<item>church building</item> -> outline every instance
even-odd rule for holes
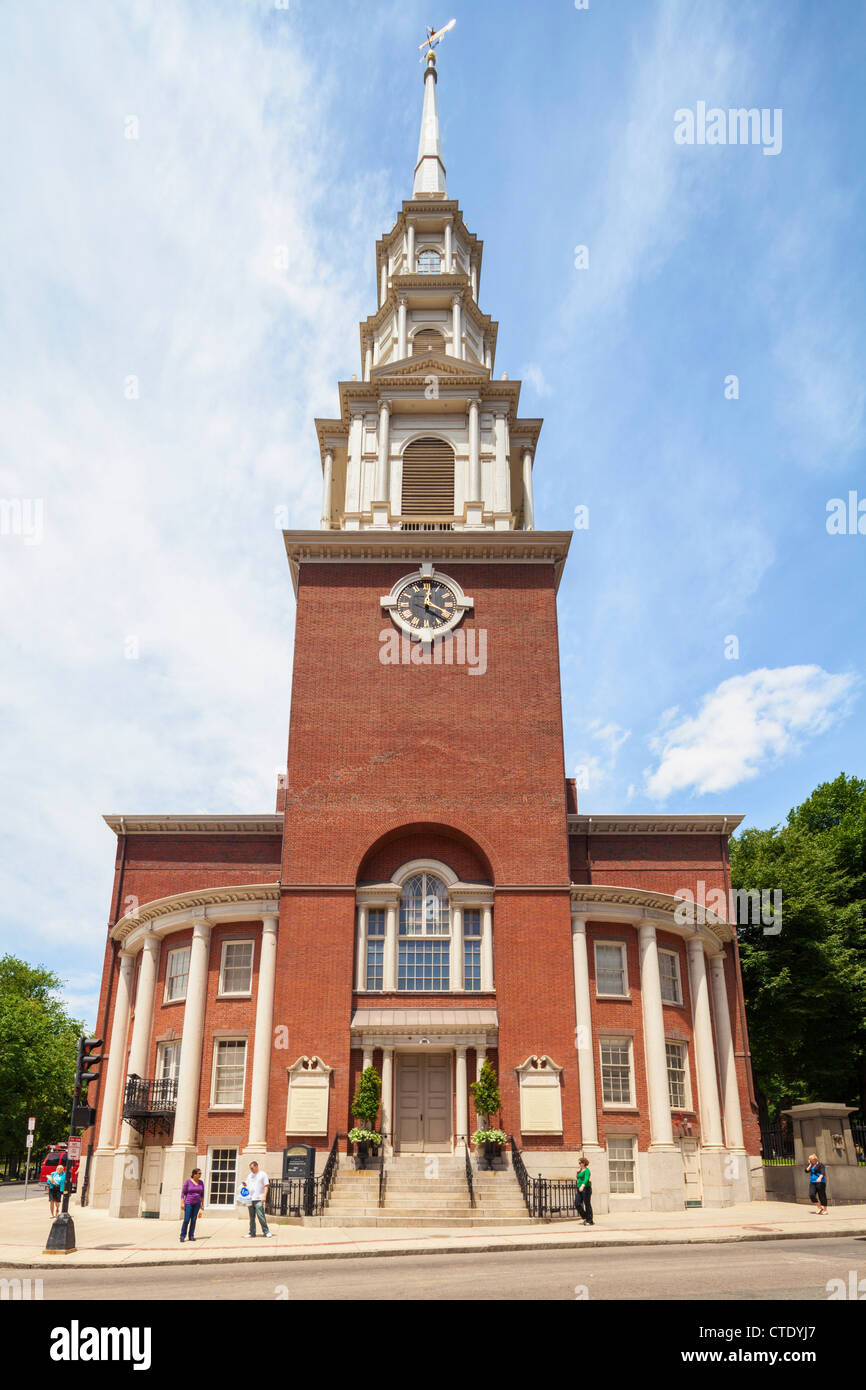
[[[312,1145],[320,1174],[332,1152],[348,1181],[352,1098],[362,1069],[373,1064],[382,1080],[380,1124],[389,1174],[437,1154],[447,1172],[462,1170],[477,1123],[469,1089],[488,1057],[499,1076],[509,1182],[517,1160],[529,1174],[573,1178],[581,1153],[592,1166],[595,1212],[722,1206],[763,1196],[760,1148],[735,928],[700,902],[729,895],[728,838],[742,819],[735,815],[584,815],[565,771],[556,599],[572,532],[537,529],[532,487],[542,421],[520,415],[521,385],[497,365],[497,323],[481,307],[483,247],[447,191],[439,124],[436,54],[427,55],[420,139],[412,194],[376,248],[376,309],[361,323],[358,374],[338,384],[338,413],[315,422],[322,470],[321,529],[283,533],[297,615],[287,759],[273,811],[254,814],[108,814],[118,851],[97,1028],[109,1054],[99,1093],[89,1200],[117,1216],[179,1217],[182,1179],[201,1167],[209,1209],[230,1208],[250,1157],[279,1179],[286,1147]]]

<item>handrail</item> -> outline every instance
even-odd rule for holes
[[[385,1188],[386,1184],[384,1163],[385,1155],[385,1149],[387,1136],[383,1132],[382,1137],[382,1141],[379,1147],[379,1173],[378,1196],[378,1207],[383,1209],[384,1205]]]
[[[512,1165],[526,1205],[531,1217],[533,1213],[533,1205],[530,1195],[530,1185],[532,1181],[529,1177],[519,1149],[518,1148],[514,1136],[510,1134],[509,1139],[512,1157]]]
[[[470,1202],[470,1206],[473,1210],[476,1205],[474,1191],[471,1162],[470,1154],[467,1140],[464,1135],[465,1163],[465,1168]]]

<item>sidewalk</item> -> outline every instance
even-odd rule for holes
[[[71,1204],[78,1248],[72,1255],[44,1255],[43,1248],[51,1225],[45,1196],[39,1191],[27,1201],[0,1204],[0,1268],[96,1268],[324,1258],[591,1247],[598,1248],[664,1244],[721,1243],[789,1238],[866,1235],[866,1205],[832,1207],[824,1217],[804,1206],[774,1202],[744,1204],[713,1210],[692,1209],[673,1213],[631,1213],[598,1217],[592,1229],[574,1220],[528,1225],[525,1230],[486,1228],[451,1233],[446,1229],[417,1227],[376,1233],[376,1228],[342,1228],[272,1224],[274,1239],[245,1240],[246,1220],[207,1212],[200,1222],[194,1248],[179,1242],[179,1223],[148,1219],[112,1219],[104,1212]]]

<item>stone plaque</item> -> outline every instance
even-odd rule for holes
[[[525,1134],[562,1134],[562,1115],[560,1069],[546,1057],[533,1057],[517,1069],[520,1089],[521,1132]]]
[[[325,1067],[316,1059],[303,1059],[289,1070],[289,1088],[286,1134],[311,1135],[328,1135],[328,1114],[330,1083],[330,1068]]]

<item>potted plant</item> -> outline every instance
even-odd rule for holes
[[[505,1133],[492,1125],[491,1120],[501,1110],[501,1098],[496,1073],[489,1059],[485,1058],[479,1079],[470,1086],[476,1113],[482,1122],[481,1127],[472,1135],[472,1142],[483,1149],[483,1155],[486,1167],[490,1169],[493,1158],[498,1157],[502,1146],[507,1140]]]
[[[372,1065],[363,1070],[359,1078],[354,1099],[352,1103],[352,1111],[357,1124],[349,1132],[348,1139],[356,1145],[356,1162],[358,1167],[365,1168],[367,1157],[376,1154],[383,1137],[375,1128],[379,1110],[381,1091],[381,1078]]]

